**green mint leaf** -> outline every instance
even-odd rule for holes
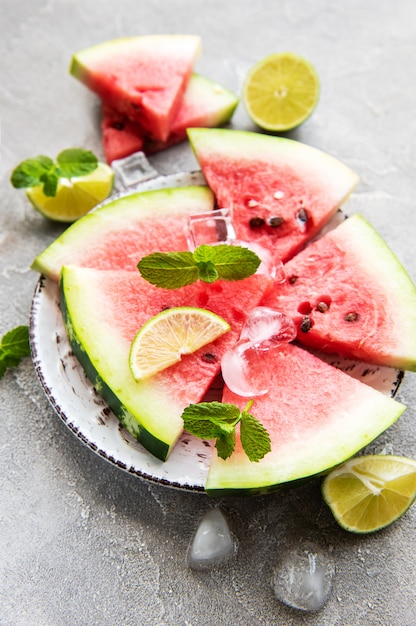
[[[43,184],[43,193],[48,197],[54,197],[56,194],[58,185],[59,177],[55,169],[55,171],[45,173],[39,178]]]
[[[230,434],[226,435],[221,435],[217,437],[215,446],[219,457],[225,460],[231,455],[235,448],[236,437],[235,432],[235,427]]]
[[[219,278],[219,275],[214,264],[210,261],[201,261],[196,264],[198,271],[198,276],[201,281],[208,283],[212,283]]]
[[[168,289],[174,289],[194,283],[198,278],[198,270],[195,264],[192,253],[186,252],[170,252],[166,253],[158,252],[147,255],[140,260],[137,266],[143,278],[155,286]]]
[[[215,402],[202,402],[198,404],[192,404],[186,407],[182,415],[184,422],[184,428],[190,433],[200,438],[207,439],[215,439],[216,437],[228,435],[233,432],[240,418],[240,411],[237,406]]]
[[[215,246],[201,246],[194,251],[194,257],[198,262],[201,251],[206,255],[206,248],[210,248],[210,258],[205,260],[209,260],[214,264],[217,271],[219,279],[232,281],[245,279],[255,273],[261,262],[260,258],[251,250],[242,246],[237,246],[224,244],[220,244]]]
[[[55,167],[53,162],[49,157],[42,155],[25,160],[14,169],[11,175],[11,182],[14,188],[25,188],[37,186],[42,184],[42,177],[49,172],[53,171]]]
[[[59,175],[63,177],[69,178],[87,175],[96,169],[98,165],[98,158],[90,151],[79,148],[72,148],[64,150],[57,155],[57,162],[59,170]]]
[[[271,449],[271,444],[269,435],[265,427],[252,415],[245,411],[243,411],[241,416],[240,429],[240,437],[242,446],[250,461],[257,462],[263,458]]]
[[[23,358],[30,355],[29,334],[29,330],[28,326],[19,326],[8,332],[2,337],[0,345],[0,377],[2,377],[8,368],[17,366]]]

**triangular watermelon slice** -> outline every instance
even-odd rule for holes
[[[255,242],[272,251],[276,262],[287,261],[318,233],[348,197],[358,182],[357,175],[334,157],[314,148],[293,140],[250,132],[224,129],[202,129],[194,128],[188,130],[189,139],[207,182],[213,192],[220,208],[230,208],[237,239]]]
[[[192,186],[152,191],[131,193],[111,201],[88,214],[73,224],[41,253],[37,256],[32,265],[33,269],[56,281],[58,280],[62,266],[69,264],[102,269],[125,269],[136,270],[139,260],[144,256],[156,251],[179,251],[188,249],[187,236],[187,222],[190,215],[213,210],[213,194],[206,186]]]
[[[74,352],[89,378],[128,431],[153,454],[162,460],[167,458],[183,429],[182,414],[187,404],[201,401],[220,369],[222,355],[237,339],[250,309],[257,304],[270,280],[263,275],[255,275],[238,282],[218,281],[210,285],[200,282],[175,290],[160,289],[146,282],[137,271],[107,271],[69,266],[63,268],[60,285],[62,310],[68,337]],[[221,316],[230,324],[231,330],[195,353],[184,356],[181,361],[156,375],[139,383],[134,381],[128,365],[130,345],[136,333],[146,321],[166,308],[185,305],[205,308]]]
[[[292,344],[284,344],[277,349],[269,351],[265,357],[270,386],[269,393],[255,399],[250,411],[267,429],[271,438],[271,451],[257,463],[250,462],[237,439],[236,449],[227,460],[219,459],[214,450],[205,487],[209,495],[250,495],[268,492],[326,472],[352,456],[394,423],[405,410],[405,406],[380,392],[324,362],[308,352]],[[225,387],[222,400],[227,403],[236,404],[243,410],[248,402]]]
[[[179,108],[182,97],[200,51],[201,41],[197,35],[151,35],[114,39],[80,51],[72,56],[70,72],[101,98],[103,102],[134,120],[151,136],[163,142],[168,138],[172,122]]]
[[[345,357],[407,370],[416,370],[416,288],[404,268],[384,241],[367,221],[359,215],[354,215],[343,221],[340,225],[312,243],[285,265],[286,282],[277,284],[264,300],[264,304],[283,311],[294,319],[298,329],[298,339],[303,345],[330,353],[338,353]]]
[[[183,141],[187,138],[186,128],[193,126],[213,127],[222,125],[229,121],[238,103],[238,99],[234,93],[211,80],[194,72],[189,81],[178,111],[173,120],[168,138],[165,142],[156,141],[146,136],[140,124],[131,120],[123,113],[111,108],[104,104],[102,108],[102,120],[101,125],[104,150],[107,162],[111,164],[112,160],[124,158],[137,151],[142,151],[149,155]]]

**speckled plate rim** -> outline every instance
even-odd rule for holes
[[[87,378],[71,349],[64,326],[60,308],[58,285],[41,275],[37,283],[30,310],[30,341],[33,363],[40,382],[49,401],[56,413],[81,442],[107,461],[120,469],[143,479],[173,488],[192,492],[205,493],[205,487],[212,451],[210,442],[198,440],[187,433],[183,433],[167,461],[163,462],[153,456],[126,431]],[[403,372],[395,369],[370,365],[360,362],[350,361],[327,355],[320,355],[323,359],[386,394],[394,396],[402,380]],[[194,171],[165,176],[159,176],[114,195],[109,201],[128,193],[181,186],[206,184],[202,172]]]

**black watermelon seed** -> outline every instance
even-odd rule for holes
[[[359,318],[359,314],[355,312],[350,312],[345,315],[345,321],[350,322],[354,322],[358,320]]]
[[[213,363],[217,361],[217,357],[215,354],[207,352],[202,355],[202,360],[208,363]]]
[[[302,319],[302,321],[300,325],[300,330],[305,333],[309,331],[310,330],[312,326],[312,322],[310,316],[308,315],[304,315]]]
[[[299,209],[296,215],[297,218],[301,223],[306,224],[309,218],[308,213],[303,207]]]
[[[251,228],[255,229],[264,226],[265,222],[265,220],[261,217],[252,217],[249,222],[250,228]]]
[[[295,275],[291,275],[288,279],[289,284],[295,284],[298,278],[299,277]]]
[[[272,228],[276,228],[281,226],[284,222],[284,218],[280,216],[272,216],[269,220],[269,224]]]
[[[329,305],[325,302],[324,301],[320,301],[319,303],[318,301],[317,307],[316,307],[319,312],[324,313],[328,311],[329,309]]]

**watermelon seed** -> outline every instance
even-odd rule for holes
[[[299,277],[295,275],[291,275],[288,279],[289,284],[295,284],[298,278]]]
[[[359,318],[359,314],[355,312],[351,312],[347,314],[346,314],[344,319],[348,322],[354,322],[358,320]]]
[[[247,204],[249,208],[253,208],[258,206],[259,204],[259,202],[253,199],[249,199],[251,200],[248,200]]]
[[[284,222],[284,218],[280,216],[274,216],[269,219],[269,225],[273,228],[280,227]]]
[[[217,357],[215,354],[207,352],[202,355],[202,360],[208,363],[213,363],[217,361]]]
[[[282,199],[284,196],[285,195],[283,191],[281,190],[279,190],[275,192],[273,197],[278,200]]]
[[[328,311],[330,306],[331,299],[326,296],[322,296],[318,301],[316,308],[319,312],[324,313]]]
[[[306,224],[309,218],[307,211],[303,207],[299,209],[296,215],[297,218],[299,222],[303,223],[301,224]]]
[[[254,229],[262,227],[265,224],[265,220],[261,217],[252,217],[249,222],[250,228]]]
[[[302,321],[300,325],[300,330],[305,333],[307,332],[311,329],[312,325],[312,321],[309,315],[304,315],[302,319]]]
[[[122,122],[114,122],[114,124],[112,124],[112,128],[116,130],[120,131],[124,130],[125,124]]]

